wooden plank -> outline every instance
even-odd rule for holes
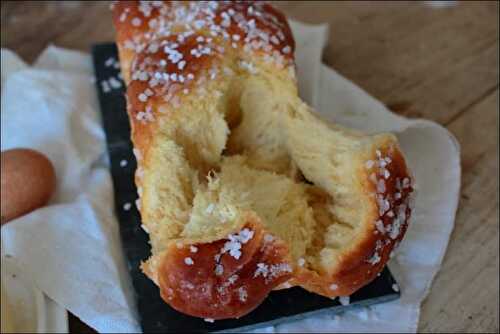
[[[111,15],[108,2],[98,1],[49,1],[45,2],[35,1],[1,1],[1,45],[13,50],[28,62],[32,62],[49,44],[90,52],[91,44],[110,41],[114,39],[114,32],[111,21]]]
[[[498,320],[499,308],[498,300],[499,288],[499,236],[498,161],[498,114],[499,92],[498,89],[481,102],[450,124],[449,128],[462,144],[462,159],[463,171],[461,197],[455,225],[441,271],[434,282],[429,296],[423,305],[420,326],[420,331],[431,332],[499,332]]]
[[[313,23],[328,22],[330,26],[330,40],[324,54],[324,61],[372,94],[397,112],[410,117],[422,117],[445,124],[465,107],[483,97],[485,92],[490,92],[498,86],[498,2],[460,2],[455,6],[439,9],[424,5],[420,1],[410,3],[396,2],[382,3],[297,2],[276,2],[289,16]]]

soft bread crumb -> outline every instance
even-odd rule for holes
[[[209,260],[209,274],[220,280],[218,288],[224,291],[238,283],[224,261],[241,261],[246,258],[244,247],[256,241],[253,231],[244,227],[249,215],[258,220],[264,229],[263,248],[280,241],[286,245],[290,262],[256,262],[253,275],[264,282],[282,273],[292,276],[286,286],[299,285],[311,291],[330,297],[349,295],[375,277],[388,259],[390,251],[404,236],[411,209],[409,199],[413,184],[395,138],[392,134],[367,135],[326,122],[299,99],[293,63],[293,40],[285,19],[265,4],[257,3],[228,4],[216,2],[194,2],[187,8],[184,3],[145,2],[140,5],[122,2],[113,6],[123,76],[127,85],[128,107],[137,162],[136,182],[141,194],[137,205],[152,245],[152,256],[141,268],[158,284],[161,264],[169,255],[167,246],[173,241],[182,245],[174,250],[187,252],[179,262],[195,271],[200,268],[198,247],[220,241],[221,245]],[[253,295],[241,290],[236,295],[239,301],[251,299]],[[118,84],[107,80],[103,88],[110,90]],[[161,295],[170,302],[171,293],[166,289]],[[112,58],[105,66],[115,66]]]

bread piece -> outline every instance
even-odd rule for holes
[[[142,220],[152,245],[152,255],[142,266],[143,271],[158,285],[163,299],[177,310],[194,316],[215,319],[240,317],[255,308],[271,290],[297,286],[328,297],[349,295],[375,278],[387,261],[392,250],[404,236],[411,211],[409,204],[412,181],[395,136],[388,134],[369,136],[324,121],[298,98],[293,58],[294,43],[285,17],[269,5],[258,2],[153,2],[119,2],[114,5],[113,14],[123,75],[127,82],[127,100],[138,167],[136,174]]]
[[[161,295],[171,306],[180,311],[188,314],[202,316],[209,319],[236,318],[246,314],[261,303],[274,286],[284,282],[291,278],[292,268],[287,258],[288,249],[284,243],[268,234],[265,234],[257,217],[248,213],[243,230],[229,235],[229,240],[219,240],[208,243],[186,242],[186,240],[170,243],[158,269],[158,283],[161,289]]]

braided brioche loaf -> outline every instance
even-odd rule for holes
[[[138,166],[136,177],[143,226],[150,238],[153,254],[142,266],[143,272],[159,286],[162,298],[175,309],[194,316],[214,319],[237,318],[257,307],[272,289],[299,286],[330,298],[349,295],[375,278],[388,260],[392,250],[404,235],[410,214],[409,199],[412,188],[408,169],[395,137],[391,134],[367,135],[325,122],[298,98],[293,56],[294,42],[285,17],[268,4],[243,2],[213,2],[121,1],[113,4],[113,15],[123,76],[127,84],[127,103]]]

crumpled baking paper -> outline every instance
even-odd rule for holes
[[[103,129],[95,89],[91,57],[87,54],[49,46],[32,66],[28,66],[9,50],[2,50],[1,76],[1,149],[27,147],[42,151],[54,163],[58,181],[56,193],[48,205],[1,227],[2,253],[11,255],[30,275],[44,293],[100,332],[140,332],[133,291],[123,256],[117,221],[114,214],[113,193]],[[347,311],[339,315],[327,314],[255,330],[261,332],[416,332],[421,302],[429,291],[433,278],[439,269],[453,227],[460,186],[459,146],[453,136],[443,127],[425,120],[409,120],[391,113],[386,107],[348,80],[321,63],[321,55],[326,39],[327,25],[311,26],[291,22],[297,44],[296,55],[301,96],[327,118],[341,124],[369,132],[392,131],[396,133],[416,179],[418,191],[412,220],[406,236],[389,265],[400,286],[402,298],[391,302]]]

